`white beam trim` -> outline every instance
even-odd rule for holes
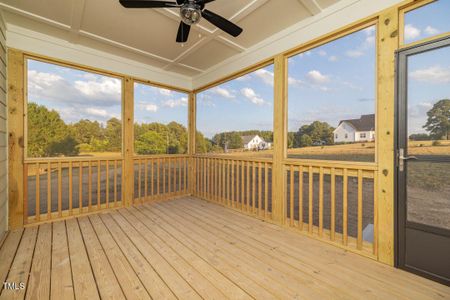
[[[322,10],[322,9],[319,4],[318,4],[316,0],[298,0],[299,2],[305,6],[312,15],[315,15],[321,12]]]
[[[70,41],[75,43],[78,38],[81,27],[84,14],[85,6],[85,0],[72,0],[71,22],[70,27]]]

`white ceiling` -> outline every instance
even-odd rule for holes
[[[124,9],[117,0],[0,0],[0,7],[4,12],[7,24],[15,24],[37,31],[44,31],[74,44],[85,45],[157,68],[192,78],[201,74],[227,59],[244,53],[250,48],[293,25],[321,12],[340,0],[218,0],[207,4],[207,8],[233,21],[245,30],[237,39],[230,36],[203,20],[192,29],[188,42],[182,45],[176,43],[175,38],[179,23],[178,9]]]

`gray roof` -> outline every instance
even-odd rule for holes
[[[248,135],[244,136],[241,136],[242,140],[244,144],[247,144],[258,135]],[[264,141],[261,137],[260,138]]]
[[[346,122],[353,126],[357,131],[374,131],[375,129],[375,114],[370,114],[368,115],[363,115],[358,119],[341,120],[339,124],[339,126],[342,122]]]

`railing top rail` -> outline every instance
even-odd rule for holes
[[[227,160],[236,161],[245,161],[252,162],[271,163],[273,162],[272,158],[262,158],[264,157],[259,158],[243,156],[231,155],[224,154],[222,155],[219,154],[213,155],[208,154],[204,155],[200,155],[198,154],[193,156],[196,158],[217,159]]]
[[[165,154],[163,155],[135,155],[133,156],[133,160],[139,160],[150,159],[169,158],[174,158],[172,159],[181,158],[187,158],[190,156],[187,154]]]
[[[367,162],[345,161],[330,161],[303,159],[286,159],[282,162],[286,165],[305,166],[320,167],[331,168],[350,169],[357,170],[374,171],[378,170],[376,162]]]
[[[25,165],[26,164],[44,163],[53,162],[61,162],[65,163],[72,162],[79,162],[100,161],[119,161],[123,160],[123,157],[118,156],[112,157],[105,157],[101,156],[103,157],[65,157],[43,158],[28,158],[24,160]]]

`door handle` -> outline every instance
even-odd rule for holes
[[[404,150],[405,149],[401,148],[399,150],[398,162],[399,160],[399,171],[402,172],[404,171],[404,162],[410,160],[415,160],[419,159],[415,156],[404,156]]]

